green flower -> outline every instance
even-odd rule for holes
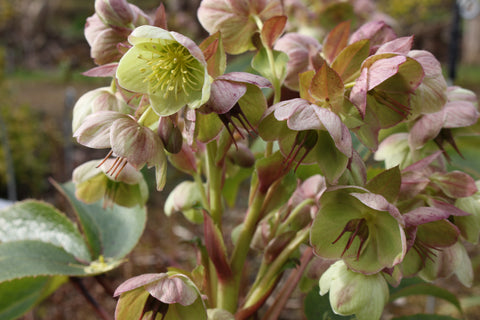
[[[343,261],[337,261],[335,264],[331,265],[327,271],[322,275],[319,282],[320,290],[320,295],[323,295],[330,291],[329,296],[330,303],[334,312],[340,315],[346,315],[355,314],[356,318],[360,320],[369,320],[380,319],[385,305],[388,301],[389,293],[386,281],[382,275],[378,273],[373,275],[366,275],[354,272],[347,267]]]
[[[388,202],[383,196],[367,192],[365,189],[357,187],[334,187],[324,193],[320,199],[320,209],[313,222],[310,239],[312,245],[317,255],[327,259],[342,259],[350,269],[365,274],[375,274],[385,268],[390,268],[401,262],[407,249],[402,217],[398,209]]]
[[[127,40],[133,45],[120,60],[116,75],[120,86],[131,91],[143,94],[148,94],[153,109],[158,115],[163,116],[174,114],[186,105],[194,109],[199,107],[209,100],[211,79],[207,71],[207,65],[202,52],[192,40],[180,34],[152,26],[144,26],[136,28]]]

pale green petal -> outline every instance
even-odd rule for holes
[[[138,27],[129,35],[128,40],[132,45],[136,45],[140,43],[147,42],[155,42],[160,43],[160,40],[174,40],[173,36],[166,30],[153,26],[148,25],[144,25]]]
[[[136,46],[129,49],[120,60],[116,73],[116,77],[120,86],[130,91],[144,94],[148,92],[148,84],[145,80],[152,72],[152,68],[147,64],[147,60],[141,58],[152,54]]]

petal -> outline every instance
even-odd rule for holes
[[[167,278],[165,277],[153,283],[149,283],[145,285],[145,289],[154,297],[158,300],[164,303],[169,304],[173,304],[178,303],[184,306],[190,305],[194,303],[198,296],[198,294],[196,290],[188,285],[179,277],[175,277]]]
[[[144,94],[148,92],[148,83],[144,80],[153,72],[152,68],[148,65],[146,60],[142,59],[143,55],[151,54],[137,46],[134,46],[126,52],[120,60],[116,73],[116,77],[120,86],[130,91]]]
[[[148,274],[143,274],[139,276],[134,277],[127,280],[118,286],[113,296],[116,297],[125,292],[133,290],[146,285],[150,283],[155,282],[169,276],[165,273],[146,273]]]
[[[112,125],[116,120],[129,117],[116,111],[100,111],[87,116],[81,126],[76,131],[73,136],[76,138],[79,143],[88,147],[99,149],[111,147],[110,138],[110,134]]]

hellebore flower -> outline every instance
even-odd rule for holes
[[[352,143],[349,130],[343,123],[338,115],[328,109],[319,106],[301,98],[276,103],[268,109],[259,127],[259,133],[262,138],[268,141],[279,140],[280,149],[284,157],[288,168],[296,161],[298,166],[302,163],[310,164],[317,163],[320,167],[324,176],[331,182],[337,180],[344,171],[352,154]]]
[[[309,70],[315,70],[319,63],[320,58],[319,54],[321,50],[322,46],[315,38],[297,33],[288,33],[278,39],[273,49],[285,52],[288,55],[289,59],[287,63],[287,74],[284,82],[285,86],[292,90],[299,91],[299,74]]]
[[[365,189],[358,187],[344,188],[338,187],[326,191],[320,199],[320,209],[313,222],[310,237],[310,241],[317,255],[327,259],[342,259],[350,269],[365,274],[374,274],[385,268],[390,268],[401,262],[407,249],[402,217],[398,209],[391,204],[381,195],[370,193]]]
[[[200,119],[198,127],[198,137],[200,141],[207,142],[216,137],[222,128],[222,123],[231,137],[233,142],[236,144],[234,134],[236,132],[243,138],[242,128],[248,133],[252,132],[256,132],[256,127],[260,121],[264,112],[267,107],[267,102],[260,88],[270,88],[272,84],[266,79],[259,76],[243,72],[232,72],[220,76],[215,79],[211,86],[211,92],[209,100],[198,111],[203,115],[197,115]],[[213,114],[218,117],[208,117]]]
[[[105,160],[112,155],[117,156],[109,174],[113,175],[119,175],[128,162],[139,171],[145,164],[149,167],[156,166],[157,189],[161,190],[165,184],[166,174],[166,157],[163,144],[159,136],[149,128],[140,124],[131,116],[112,111],[100,111],[86,117],[84,121],[74,134],[75,137],[79,143],[88,147],[97,149],[112,148]]]
[[[198,18],[203,27],[211,34],[213,34],[220,30],[224,43],[226,52],[233,54],[239,54],[254,48],[252,41],[252,36],[260,29],[257,20],[264,22],[273,17],[283,15],[283,9],[281,1],[277,0],[250,0],[246,1],[238,0],[203,0],[197,12]]]
[[[166,272],[168,273],[149,274],[145,274],[128,279],[117,288],[114,294],[115,297],[120,296],[115,311],[115,320],[142,319],[156,319],[158,315],[160,319],[169,320],[207,320],[207,311],[198,288],[195,285],[187,276],[174,272]]]
[[[86,203],[92,203],[104,198],[106,207],[111,203],[115,203],[122,206],[131,207],[138,205],[143,206],[146,202],[148,198],[148,188],[143,176],[141,173],[128,163],[124,167],[119,174],[114,176],[109,174],[114,164],[115,159],[108,159],[99,166],[100,160],[93,160],[83,164],[73,171],[72,180],[76,187],[75,196]]]
[[[362,64],[360,76],[356,79],[355,84],[350,93],[350,100],[357,108],[366,124],[356,129],[356,133],[365,145],[372,149],[376,149],[378,145],[378,133],[380,129],[391,127],[403,121],[413,113],[419,114],[421,110],[413,110],[410,101],[410,97],[420,85],[424,77],[424,71],[421,64],[414,59],[405,55],[410,51],[411,38],[400,38],[383,44],[378,50],[376,54],[366,59]]]
[[[143,94],[148,94],[152,108],[159,116],[167,116],[175,113],[186,105],[194,109],[200,107],[209,99],[211,79],[207,71],[207,65],[202,52],[192,40],[180,34],[152,26],[142,26],[135,29],[127,39],[132,46],[120,60],[116,75],[119,85],[130,91]]]
[[[96,13],[87,19],[84,32],[87,41],[91,48],[90,53],[96,64],[101,65],[117,61],[121,58],[122,54],[118,47],[127,43],[127,37],[135,27],[151,23],[150,18],[140,9],[134,5],[122,0],[96,0],[95,5]]]
[[[384,277],[379,273],[371,275],[366,275],[352,271],[348,267],[341,259],[332,265],[324,272],[319,281],[320,291],[320,296],[329,292],[330,305],[335,313],[341,315],[347,315],[354,314],[358,320],[375,320],[380,319],[385,305],[387,303],[389,295],[388,285]]]
[[[472,243],[477,244],[479,239],[480,227],[480,191],[478,191],[476,193],[468,197],[464,197],[456,200],[455,206],[460,209],[471,214],[467,216],[455,216],[453,220],[455,224],[460,230],[462,236],[468,241]],[[476,181],[476,187],[480,190],[480,181]]]
[[[76,103],[73,110],[72,131],[75,132],[80,126],[88,115],[100,111],[117,111],[126,114],[130,113],[132,110],[128,105],[119,92],[113,92],[110,87],[102,87],[90,91],[81,96]]]
[[[456,86],[448,88],[446,94],[448,99],[446,103],[440,111],[423,115],[415,121],[409,133],[408,141],[412,149],[420,149],[430,140],[434,140],[443,151],[443,145],[444,139],[455,148],[456,148],[451,129],[470,126],[476,123],[480,114],[477,109],[477,104],[476,95],[471,91]]]

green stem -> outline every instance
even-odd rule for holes
[[[275,282],[283,267],[294,251],[303,243],[306,241],[309,235],[310,227],[308,227],[298,232],[296,236],[289,244],[276,258],[273,262],[269,264],[268,269],[261,278],[257,278],[255,282],[252,286],[247,296],[247,299],[243,307],[243,308],[247,308],[253,305],[257,302],[261,300],[265,293],[269,291],[271,287]],[[262,264],[267,262],[263,261]]]
[[[296,218],[302,211],[303,208],[309,205],[314,204],[314,200],[310,198],[308,198],[303,201],[294,208],[289,215],[286,220],[282,223],[281,224],[276,234],[279,235],[283,233],[292,223]]]
[[[217,150],[216,140],[208,143],[206,147],[207,168],[206,169],[209,192],[208,194],[209,202],[209,211],[214,223],[220,227],[223,212],[222,197],[222,184],[222,174],[221,170],[218,166],[215,161],[215,157]]]

